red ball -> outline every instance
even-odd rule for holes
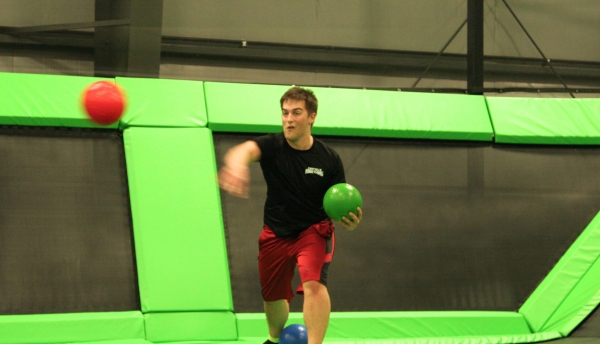
[[[92,121],[101,125],[110,125],[118,121],[122,115],[126,104],[125,95],[121,87],[112,82],[106,81],[99,81],[91,84],[83,91],[82,98],[83,105],[87,114]]]

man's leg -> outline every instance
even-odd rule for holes
[[[288,253],[291,241],[277,238],[273,232],[265,225],[259,239],[259,270],[260,282],[262,289],[264,308],[269,330],[269,335],[273,340],[277,340],[288,319],[289,311],[289,302],[294,296],[291,286],[291,282],[294,274],[295,264],[293,257],[290,257]]]
[[[270,302],[264,301],[264,308],[268,324],[269,330],[269,335],[273,338],[279,338],[280,335],[287,321],[289,313],[289,304],[286,299]]]
[[[303,309],[304,321],[307,329],[308,337],[308,344],[322,344],[328,326],[331,307],[328,291],[326,286],[315,280],[303,282],[304,296],[304,304]]]

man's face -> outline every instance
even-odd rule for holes
[[[315,121],[316,113],[309,114],[306,108],[304,100],[299,100],[287,99],[282,106],[282,122],[284,135],[287,140],[293,142],[297,142],[303,138],[310,135],[311,129],[311,124]]]

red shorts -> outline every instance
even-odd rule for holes
[[[324,221],[310,227],[302,232],[298,238],[278,238],[266,224],[259,238],[259,273],[264,301],[274,301],[285,299],[290,302],[294,295],[291,284],[296,265],[300,274],[301,283],[297,290],[298,295],[303,293],[302,283],[313,279],[327,286],[327,269],[333,257],[335,243],[334,228],[332,222]]]

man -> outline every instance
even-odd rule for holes
[[[345,176],[341,159],[336,152],[311,135],[311,129],[317,115],[318,101],[311,90],[293,86],[280,98],[283,132],[259,137],[233,147],[224,155],[224,164],[219,173],[219,186],[234,196],[248,197],[249,173],[249,162],[259,161],[267,184],[267,198],[264,211],[264,227],[259,239],[259,273],[270,338],[264,344],[276,343],[289,315],[289,303],[294,295],[290,284],[297,264],[302,284],[296,292],[304,295],[303,312],[309,344],[322,344],[328,324],[331,306],[326,284],[328,266],[333,256],[334,236],[334,225],[323,210],[322,202],[325,192],[334,184],[345,182]],[[351,213],[339,223],[349,230],[355,230],[362,218],[362,210],[357,207],[357,214]]]

